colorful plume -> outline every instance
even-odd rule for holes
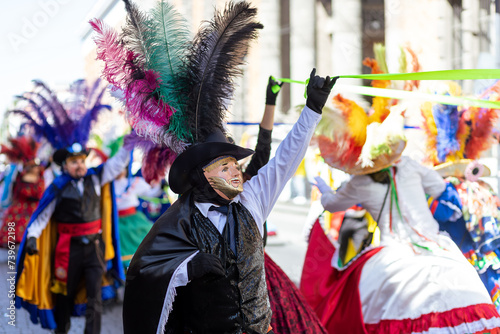
[[[227,107],[226,103],[232,99],[234,78],[242,73],[237,67],[243,63],[251,40],[255,39],[262,25],[256,21],[256,10],[247,2],[230,2],[223,11],[216,12],[213,19],[204,23],[192,41],[186,20],[168,3],[161,1],[148,13],[141,12],[135,4],[128,0],[124,0],[127,17],[126,23],[119,34],[95,18],[90,23],[95,31],[98,59],[104,61],[103,77],[113,86],[113,90],[119,91],[125,107],[127,120],[137,134],[137,144],[143,148],[145,159],[142,173],[148,181],[157,178],[174,159],[189,146],[204,141],[207,135],[217,129],[224,130],[223,124]]]
[[[8,138],[9,145],[1,144],[0,154],[5,154],[10,162],[17,163],[27,163],[35,160],[38,149],[40,144],[35,141],[32,137],[26,136],[22,136],[15,138]]]
[[[470,107],[461,111],[455,106],[442,105],[438,104],[433,105],[429,102],[422,105],[421,110],[424,119],[423,126],[426,132],[427,138],[427,148],[430,153],[428,159],[435,165],[441,163],[451,161],[457,161],[464,158],[469,159],[479,159],[482,152],[490,148],[497,140],[495,135],[497,130],[494,127],[498,119],[498,111],[495,109],[490,109],[475,107]],[[500,86],[498,82],[484,91],[480,98],[494,100],[499,100],[499,96]],[[461,95],[461,89],[459,85],[451,81],[448,85],[448,94],[455,96]]]
[[[17,96],[18,102],[16,109],[8,111],[11,113],[21,115],[24,120],[23,129],[29,129],[37,141],[44,138],[49,142],[54,149],[66,148],[70,146],[74,143],[80,143],[83,147],[87,143],[92,125],[103,110],[110,110],[111,106],[100,103],[105,89],[98,80],[90,86],[83,80],[77,80],[70,86],[68,98],[63,102],[58,99],[57,94],[41,81],[34,80],[35,87],[33,91],[26,92],[19,96]]]

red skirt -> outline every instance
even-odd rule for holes
[[[273,312],[272,316],[271,325],[274,332],[278,334],[295,333],[327,333],[321,324],[316,314],[309,304],[307,303],[299,290],[278,265],[265,253],[265,265],[266,279],[271,307]]]

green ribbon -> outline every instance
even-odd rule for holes
[[[457,105],[474,106],[478,107],[500,109],[500,101],[489,101],[472,98],[414,92],[390,89],[369,87],[364,86],[338,85],[335,87],[343,88],[347,91],[363,95],[384,97],[398,99],[421,99],[449,105]],[[462,69],[458,70],[449,70],[433,71],[410,73],[398,73],[394,74],[388,73],[355,75],[340,75],[339,78],[353,78],[375,80],[466,80],[489,79],[500,79],[500,69]],[[287,78],[273,78],[274,80],[289,83],[297,83],[307,85],[309,79],[305,81],[294,80]],[[280,88],[278,84],[272,87],[274,93],[278,92]]]
[[[398,73],[394,74],[388,73],[373,74],[353,75],[340,75],[339,78],[356,78],[374,80],[465,80],[488,79],[500,79],[500,69],[460,69],[458,70],[448,70],[432,71],[408,73]]]
[[[277,78],[272,77],[273,80],[288,83],[297,83],[301,84],[306,85],[306,89],[304,93],[304,98],[308,97],[307,96],[307,85],[309,81],[309,79],[305,80],[307,81],[292,80],[294,79],[285,78],[281,78],[275,79]],[[271,87],[272,92],[275,94],[281,89],[281,86],[280,86],[276,84]]]
[[[410,91],[399,90],[383,88],[379,88],[363,86],[345,85],[339,85],[335,87],[344,92],[354,93],[362,95],[382,97],[396,99],[415,99],[434,102],[447,105],[464,106],[472,106],[484,108],[500,109],[500,101],[492,101],[466,97],[434,94]]]
[[[393,174],[393,170],[389,167],[382,170],[388,170],[389,174],[390,181],[391,187],[391,196],[390,211],[390,215],[392,215],[392,207],[393,201],[396,205],[396,207],[400,217],[402,225],[403,223],[404,225],[404,220],[399,204],[396,186],[394,181],[395,175]],[[424,246],[412,241],[411,243],[415,246],[426,250],[432,252],[432,249],[426,246]],[[396,225],[393,226],[396,227]],[[411,240],[411,235],[410,238]]]

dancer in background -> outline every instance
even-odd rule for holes
[[[380,231],[380,247],[367,246],[347,264],[339,260],[339,254],[336,250],[331,261],[321,261],[332,268],[323,270],[329,277],[312,277],[319,272],[310,272],[306,261],[301,289],[313,304],[322,322],[329,331],[341,329],[353,333],[428,332],[444,333],[455,332],[482,333],[486,331],[496,333],[500,324],[500,317],[476,273],[449,237],[439,233],[439,226],[427,208],[426,194],[436,197],[442,194],[446,186],[439,174],[406,157],[400,157],[405,146],[402,111],[401,107],[395,105],[387,118],[381,123],[376,122],[369,124],[364,135],[366,139],[359,156],[351,157],[355,165],[348,166],[335,161],[335,166],[353,175],[347,183],[335,192],[326,190],[324,184],[318,188],[323,191],[321,201],[326,210],[333,212],[345,210],[358,203],[368,211],[378,224]],[[328,150],[322,151],[326,162],[334,161],[329,153],[341,143],[336,139],[349,137],[349,132],[334,133],[334,140]],[[312,251],[321,245],[321,233],[316,233],[308,251],[309,260],[314,260]],[[338,151],[334,155],[342,156],[346,152]],[[321,279],[328,279],[327,283],[319,283]],[[330,120],[335,116],[324,116]],[[314,291],[322,284],[322,289]],[[328,133],[326,125],[324,134]]]
[[[111,182],[128,164],[130,149],[123,149],[103,165],[87,169],[85,162],[89,150],[86,146],[92,126],[100,112],[111,107],[100,102],[105,89],[99,85],[99,80],[89,87],[84,80],[78,80],[71,85],[69,91],[71,98],[68,102],[61,102],[55,93],[40,81],[35,82],[35,90],[22,95],[28,103],[26,109],[18,109],[13,111],[22,115],[37,136],[45,137],[56,150],[52,161],[62,167],[63,174],[55,178],[44,194],[28,225],[27,232],[21,244],[17,265],[16,288],[16,306],[27,309],[34,324],[40,323],[43,328],[54,329],[56,333],[68,333],[71,324],[70,315],[86,314],[85,333],[100,333],[103,300],[116,297],[116,288],[124,276],[118,240],[118,223],[114,220],[116,209]]]
[[[478,160],[485,151],[498,141],[498,130],[494,128],[498,119],[497,110],[473,107],[465,108],[459,111],[457,107],[438,104],[426,103],[420,109],[424,118],[423,127],[427,136],[426,160],[447,181],[447,189],[439,198],[429,198],[429,206],[441,228],[448,233],[470,263],[474,266],[498,310],[500,311],[500,227],[498,221],[499,198],[482,178],[492,175],[490,169]],[[480,97],[487,100],[500,100],[500,83],[497,83],[486,89]],[[446,93],[453,95],[460,95],[460,88],[456,83],[450,82],[446,84]]]
[[[137,210],[139,204],[139,196],[143,196],[156,198],[162,193],[161,184],[157,182],[156,185],[150,185],[142,177],[136,176],[129,176],[130,170],[126,167],[118,176],[114,182],[118,212],[119,222],[119,229],[121,252],[121,259],[125,269],[127,268],[137,248],[152,227],[152,223],[142,212]]]
[[[5,154],[10,162],[14,172],[9,178],[11,181],[5,185],[5,190],[9,192],[10,203],[3,216],[3,224],[0,230],[0,243],[2,247],[7,248],[11,245],[20,243],[25,232],[27,224],[36,208],[45,188],[43,176],[44,169],[37,158],[37,152],[39,145],[33,138],[26,136],[21,136],[16,138],[9,138],[9,145],[2,145],[0,153]]]

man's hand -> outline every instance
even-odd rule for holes
[[[38,254],[37,243],[37,238],[33,237],[30,237],[26,242],[26,252],[30,255]]]
[[[208,275],[221,276],[225,276],[225,271],[223,268],[221,261],[217,255],[200,252],[194,256],[192,260],[188,263],[187,267],[188,275],[189,280],[198,279]]]
[[[307,87],[307,96],[306,105],[312,110],[320,115],[332,88],[338,78],[338,77],[331,78],[327,75],[326,79],[316,75],[316,69],[314,68],[311,73],[309,81]]]
[[[276,85],[278,85],[280,88],[283,84],[283,82],[281,83],[276,82],[278,81],[273,80],[272,76],[270,76],[266,90],[266,105],[276,105],[276,99],[278,95],[279,91],[279,90],[275,93],[273,92],[272,87]]]

